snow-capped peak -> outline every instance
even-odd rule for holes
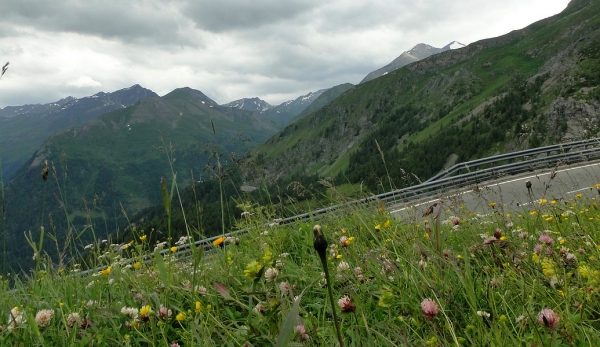
[[[463,44],[457,41],[452,41],[452,42],[445,46],[444,48],[451,49],[456,49],[465,47],[466,45]]]

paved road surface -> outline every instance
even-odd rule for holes
[[[600,182],[600,162],[589,162],[575,165],[562,167],[554,172],[548,170],[514,176],[491,182],[486,182],[445,192],[437,196],[403,205],[390,206],[390,210],[393,215],[404,220],[412,222],[419,222],[423,220],[422,214],[434,203],[443,200],[443,213],[458,211],[463,203],[468,210],[475,212],[488,213],[492,211],[489,204],[496,203],[495,208],[507,213],[535,209],[540,199],[545,198],[549,202],[553,199],[567,199],[581,193],[588,199],[599,195],[600,191],[594,187]],[[531,190],[526,189],[526,181],[531,181]]]

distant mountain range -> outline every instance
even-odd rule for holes
[[[42,225],[62,241],[70,227],[80,231],[92,222],[101,227],[95,230],[97,238],[115,230],[115,223],[124,222],[123,213],[132,214],[143,208],[160,203],[162,199],[160,186],[161,178],[167,179],[170,190],[173,173],[177,173],[177,182],[183,187],[195,180],[203,180],[220,174],[221,168],[236,161],[251,148],[263,142],[277,131],[277,127],[254,112],[221,106],[199,91],[188,88],[179,88],[162,97],[152,96],[143,99],[131,106],[106,113],[82,125],[58,132],[49,137],[14,175],[6,188],[6,204],[7,226],[10,242],[23,239],[23,230],[39,230]],[[11,248],[9,259],[31,258],[31,255],[24,257],[30,250]],[[46,161],[50,167],[49,181],[43,182],[40,175]],[[55,231],[52,225],[60,225]]]
[[[239,99],[223,105],[223,106],[260,113],[265,119],[272,121],[281,126],[288,124],[291,120],[297,116],[318,98],[318,97],[328,89],[322,89],[315,92],[311,92],[292,100],[287,101],[276,106],[272,106],[265,101],[256,97]]]
[[[391,72],[411,63],[424,59],[432,55],[440,53],[449,50],[465,47],[465,45],[457,41],[453,41],[440,49],[423,43],[418,44],[409,50],[404,52],[390,63],[387,65],[368,74],[360,83],[364,83]]]
[[[82,98],[68,97],[52,103],[17,106],[10,106],[0,109],[0,160],[2,161],[3,175],[4,180],[8,182],[16,170],[25,163],[50,135],[74,126],[79,126],[107,112],[128,107],[145,98],[158,95],[152,91],[137,85],[110,93],[101,92],[91,96]]]

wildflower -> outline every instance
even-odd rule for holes
[[[481,317],[485,318],[489,318],[491,316],[490,313],[489,313],[485,311],[477,311],[476,314]]]
[[[108,266],[108,267],[102,270],[101,271],[100,273],[105,276],[109,275],[111,271],[111,266]]]
[[[10,331],[18,326],[18,325],[26,322],[26,318],[24,317],[23,313],[19,311],[18,307],[14,307],[11,311],[8,318],[8,330]]]
[[[147,236],[145,235],[143,235],[138,238],[142,241],[145,241],[147,238]]]
[[[196,313],[200,313],[201,311],[202,306],[200,301],[196,301],[195,304],[195,311]]]
[[[206,287],[202,286],[195,285],[197,286],[194,287],[194,291],[201,295],[205,295],[207,294],[207,290]]]
[[[67,317],[67,323],[69,327],[73,328],[76,324],[79,325],[83,322],[82,317],[76,312],[72,312],[74,313],[70,313]]]
[[[546,258],[541,262],[542,270],[545,276],[550,277],[554,276],[556,273],[556,271],[554,263],[551,259]]]
[[[351,302],[350,298],[347,295],[338,300],[338,304],[340,307],[342,312],[345,313],[351,312],[355,312],[356,308],[355,304]]]
[[[181,347],[178,343],[174,343],[169,346],[171,347]]]
[[[172,314],[172,311],[161,304],[159,307],[158,316],[158,318],[162,319],[166,318],[170,318]]]
[[[492,202],[488,204],[489,207],[494,208],[496,208],[494,207],[498,204],[496,202]]]
[[[150,306],[151,305],[147,305],[140,308],[139,313],[141,316],[141,320],[144,321],[148,321],[149,319],[149,315],[153,312]]]
[[[431,298],[425,298],[421,303],[421,308],[424,315],[427,320],[432,321],[439,312],[439,308],[436,302],[430,299]]]
[[[340,239],[340,243],[342,247],[346,247],[350,245],[354,240],[354,237],[348,237],[344,235]]]
[[[542,205],[546,204],[547,203],[547,199],[543,198],[539,200],[539,204]]]
[[[253,278],[257,278],[259,275],[262,268],[262,265],[256,261],[252,261],[247,265],[245,270],[244,271],[244,276],[246,277]]]
[[[537,317],[538,322],[546,327],[550,328],[551,329],[556,329],[557,325],[560,320],[560,318],[553,310],[549,309],[545,309],[541,310]]]
[[[139,269],[141,266],[142,265],[140,261],[137,262],[133,264],[134,269]]]
[[[279,288],[283,296],[288,294],[290,290],[290,286],[288,282],[282,282],[279,284]]]
[[[382,291],[381,295],[378,302],[378,306],[388,308],[386,307],[390,307],[390,305],[394,297],[393,293],[388,289],[384,288]]]
[[[265,308],[263,304],[259,302],[253,309],[253,311],[257,314],[261,314],[265,312]]]
[[[383,224],[384,229],[385,228],[386,228],[390,227],[391,223],[389,219]]]
[[[282,260],[281,259],[277,259],[275,265],[278,268],[283,268],[284,266],[284,264]]]
[[[170,249],[171,252],[173,253],[177,251],[177,247],[176,246],[172,246]]]
[[[277,278],[278,274],[278,270],[275,268],[268,268],[265,272],[265,280],[266,278],[267,282],[270,282]]]
[[[139,316],[139,312],[137,308],[129,307],[124,307],[126,306],[122,307],[121,312],[122,313],[129,316],[131,318],[135,320],[137,320],[138,316]]]
[[[375,231],[378,232],[381,230],[381,225],[379,224],[375,226]]]
[[[336,271],[341,272],[345,271],[349,269],[349,264],[347,262],[343,261],[342,261],[338,264],[337,269],[338,270]]]
[[[524,320],[525,318],[524,314],[519,316],[515,318],[515,323],[518,323]]]
[[[483,242],[484,245],[488,245],[493,244],[496,240],[497,242],[497,238],[492,236],[493,237],[486,237]]]
[[[186,315],[184,312],[181,312],[176,315],[175,319],[180,322],[186,319],[187,316]]]
[[[541,234],[539,238],[539,241],[547,245],[551,245],[555,242],[553,238],[546,234]]]
[[[309,335],[308,335],[304,326],[305,325],[297,325],[294,330],[297,333],[300,340],[300,341],[304,342],[308,340],[309,339]]]
[[[271,261],[273,253],[272,252],[268,247],[265,251],[265,253],[262,259],[263,259],[264,262],[267,263]]]
[[[420,269],[423,270],[428,266],[427,262],[423,259],[421,259],[418,264]]]
[[[576,198],[580,198],[584,195],[581,193],[579,193],[575,195]]]
[[[226,237],[222,237],[224,236],[218,238],[213,241],[213,246],[216,247],[222,247],[224,246],[224,242],[226,239]]]

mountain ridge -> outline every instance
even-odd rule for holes
[[[437,48],[425,43],[420,43],[403,53],[388,64],[366,75],[359,84],[361,84],[387,74],[409,64],[426,58],[432,55],[447,51],[447,50],[465,47],[466,46],[456,41],[452,41],[441,48]]]
[[[3,177],[8,182],[14,173],[39,147],[53,133],[64,130],[73,126],[78,126],[100,115],[113,110],[125,108],[144,98],[158,95],[152,91],[137,84],[130,87],[108,93],[100,92],[90,96],[81,98],[67,97],[53,103],[6,107],[2,109],[4,116],[0,117],[0,161],[2,159]]]

